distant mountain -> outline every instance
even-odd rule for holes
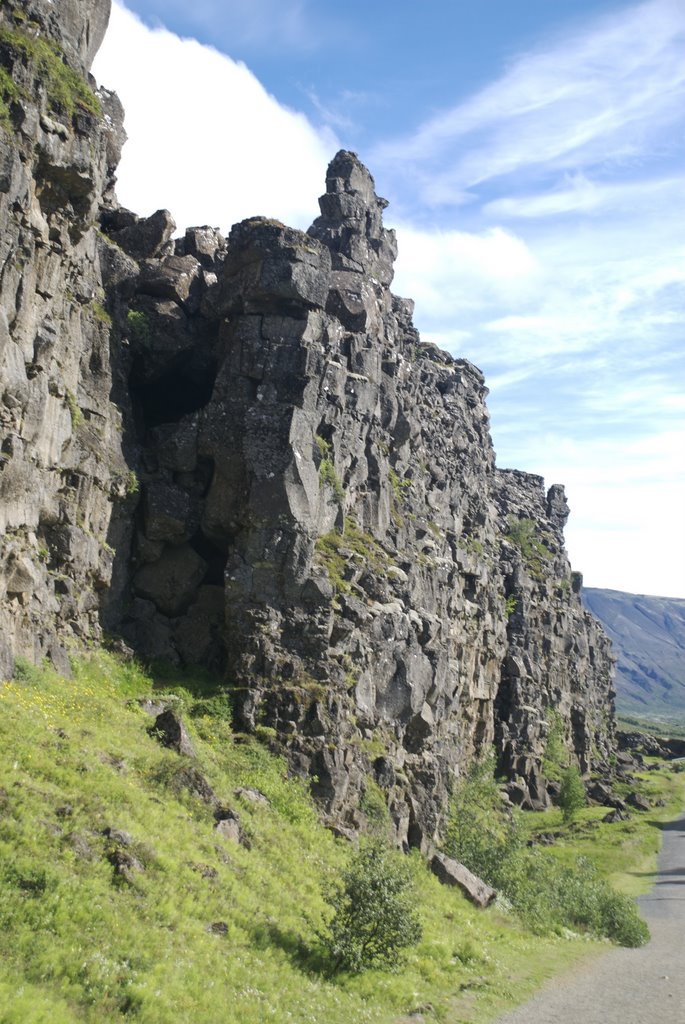
[[[582,594],[585,605],[601,622],[614,645],[614,652],[618,660],[616,671],[617,703],[619,711],[645,715],[685,714],[685,600],[638,595],[605,589],[584,588]]]

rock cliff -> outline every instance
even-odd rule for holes
[[[561,535],[568,511],[561,486],[545,492],[540,477],[495,468],[481,371],[421,341],[412,324],[412,303],[390,292],[396,247],[370,174],[353,153],[341,152],[330,163],[319,217],[306,234],[259,217],[235,225],[227,240],[210,227],[191,228],[178,238],[165,210],[145,219],[118,207],[112,185],[123,134],[119,103],[87,80],[87,67],[106,25],[107,3],[53,4],[37,2],[0,7],[0,56],[18,88],[5,91],[0,194],[3,270],[0,279],[3,434],[0,491],[6,533],[1,554],[3,673],[16,655],[51,658],[66,671],[69,640],[97,639],[103,626],[121,634],[141,656],[207,666],[225,673],[234,690],[239,727],[259,732],[286,751],[293,769],[310,776],[324,813],[339,830],[362,828],[387,806],[400,843],[427,849],[439,835],[451,780],[494,742],[516,800],[539,807],[548,800],[540,767],[554,707],[583,770],[607,757],[614,739],[609,641],[579,602],[580,577],[570,571]],[[72,83],[71,102],[50,93],[35,45],[44,40]]]

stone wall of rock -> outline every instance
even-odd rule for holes
[[[613,659],[610,643],[597,621],[584,609],[580,599],[582,576],[572,572],[563,545],[563,531],[569,512],[563,488],[555,484],[545,493],[543,478],[513,470],[496,471],[494,493],[501,543],[500,565],[507,604],[507,646],[495,708],[497,750],[502,771],[515,783],[510,789],[517,801],[540,809],[549,803],[541,766],[554,712],[564,721],[566,746],[574,752],[582,772],[607,760],[615,744],[614,721]]]
[[[5,97],[0,146],[0,671],[10,673],[15,655],[37,660],[48,655],[64,672],[69,668],[63,642],[99,634],[101,596],[110,583],[113,557],[109,530],[113,504],[125,495],[128,467],[122,453],[122,410],[111,398],[116,355],[110,348],[111,326],[101,272],[101,255],[108,247],[96,230],[100,209],[113,201],[113,177],[123,139],[121,107],[114,96],[87,84],[88,64],[104,34],[110,5],[91,0],[54,5],[44,0],[1,5],[0,10],[0,64],[14,84]],[[46,36],[56,41],[51,64],[36,44]]]
[[[493,742],[520,801],[537,804],[547,798],[540,769],[552,708],[557,708],[582,768],[605,757],[612,740],[610,656],[606,639],[581,606],[562,544],[566,507],[561,488],[544,493],[540,478],[495,469],[482,376],[475,366],[421,342],[412,323],[412,303],[391,293],[396,244],[370,175],[353,153],[340,152],[330,164],[319,217],[307,234],[259,217],[234,226],[227,241],[212,227],[190,228],[179,238],[165,210],[144,220],[116,205],[113,176],[123,133],[117,99],[99,91],[100,110],[77,103],[69,117],[44,93],[23,50],[5,36],[0,53],[33,87],[11,102],[9,130],[2,131],[2,305],[7,315],[0,341],[3,432],[0,495],[7,522],[0,572],[5,673],[17,653],[67,666],[62,647],[69,637],[96,637],[102,625],[119,633],[144,658],[203,665],[224,673],[234,688],[238,726],[259,733],[285,751],[294,770],[309,775],[324,812],[339,830],[357,830],[387,807],[400,843],[428,849],[440,833],[450,785]],[[57,30],[46,3],[35,3],[35,27],[24,28],[10,4],[0,10],[11,31],[53,32],[72,68],[84,77],[108,7],[93,0],[80,13],[91,28],[80,32],[74,4]]]

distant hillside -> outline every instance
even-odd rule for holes
[[[617,659],[617,704],[620,711],[660,715],[678,712],[685,714],[685,600],[638,595],[603,589],[585,588],[582,593],[585,605],[600,621],[613,642]]]

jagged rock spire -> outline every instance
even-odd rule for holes
[[[389,287],[394,274],[393,265],[397,252],[395,231],[383,228],[382,213],[389,203],[376,195],[374,179],[355,153],[341,149],[329,164],[326,180],[326,193],[318,199],[322,215],[315,220],[308,233],[321,241],[331,250],[334,270],[345,271],[367,275],[382,286]]]

